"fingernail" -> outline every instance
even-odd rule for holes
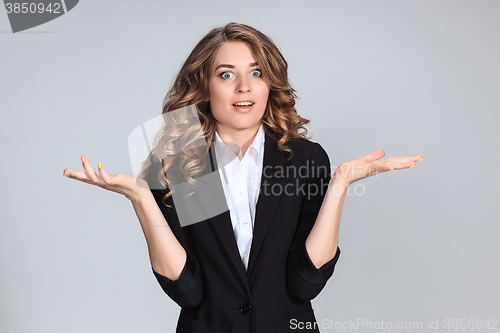
[[[85,159],[83,155],[81,158],[82,163],[86,162],[85,161]]]
[[[424,159],[422,158],[418,160],[416,161],[422,161]]]
[[[417,165],[413,164],[415,165],[411,165],[408,167],[415,167]]]
[[[68,173],[63,173],[64,176],[68,177],[71,175]]]
[[[102,165],[102,163],[100,162],[98,162],[98,168],[101,169]]]

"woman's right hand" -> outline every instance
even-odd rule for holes
[[[142,179],[118,174],[111,175],[107,173],[103,165],[99,161],[99,174],[94,171],[86,157],[82,155],[81,160],[83,165],[84,171],[70,169],[66,169],[63,171],[63,175],[89,184],[95,185],[114,192],[122,194],[132,201],[140,200],[143,196],[149,194],[150,190],[147,182]]]

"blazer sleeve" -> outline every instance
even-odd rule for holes
[[[312,262],[306,250],[305,243],[307,237],[312,229],[327,190],[330,179],[330,164],[328,156],[323,148],[318,143],[314,143],[313,148],[311,151],[309,172],[306,187],[306,195],[302,207],[299,223],[291,247],[287,265],[287,287],[290,293],[300,300],[306,301],[315,298],[325,286],[328,280],[333,274],[335,265],[340,255],[340,249],[338,246],[335,256],[321,267],[317,269]]]
[[[150,189],[167,222],[177,239],[184,248],[187,254],[187,259],[179,278],[174,281],[160,274],[153,269],[153,273],[164,292],[174,301],[183,308],[193,308],[198,306],[202,301],[204,294],[202,271],[198,262],[197,253],[190,234],[189,226],[181,227],[173,203],[171,195],[166,201],[172,208],[165,206],[162,202],[162,198],[168,192],[165,190]]]

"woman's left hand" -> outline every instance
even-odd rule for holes
[[[345,162],[338,166],[332,178],[332,181],[337,181],[347,186],[359,180],[384,172],[408,168],[416,166],[416,162],[423,159],[421,155],[394,157],[388,158],[384,160],[379,160],[386,155],[383,150],[377,150],[367,155],[350,161]]]

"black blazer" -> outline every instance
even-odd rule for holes
[[[160,200],[167,191],[151,190],[172,231],[187,252],[187,260],[179,278],[173,281],[153,270],[154,274],[165,293],[181,307],[176,333],[218,332],[256,333],[297,332],[293,323],[301,322],[305,325],[314,325],[316,321],[310,300],[317,296],[324,287],[332,274],[340,253],[339,247],[334,258],[317,270],[306,252],[305,241],[313,226],[323,200],[330,178],[330,163],[327,154],[319,144],[304,139],[294,140],[290,145],[294,153],[292,160],[285,161],[286,155],[278,150],[275,142],[266,133],[261,188],[257,204],[249,263],[247,272],[240,257],[230,218],[229,211],[201,222],[184,227],[180,225],[175,209],[166,207]],[[299,331],[319,332],[318,326],[311,330],[304,329]],[[174,206],[171,196],[166,203]]]

